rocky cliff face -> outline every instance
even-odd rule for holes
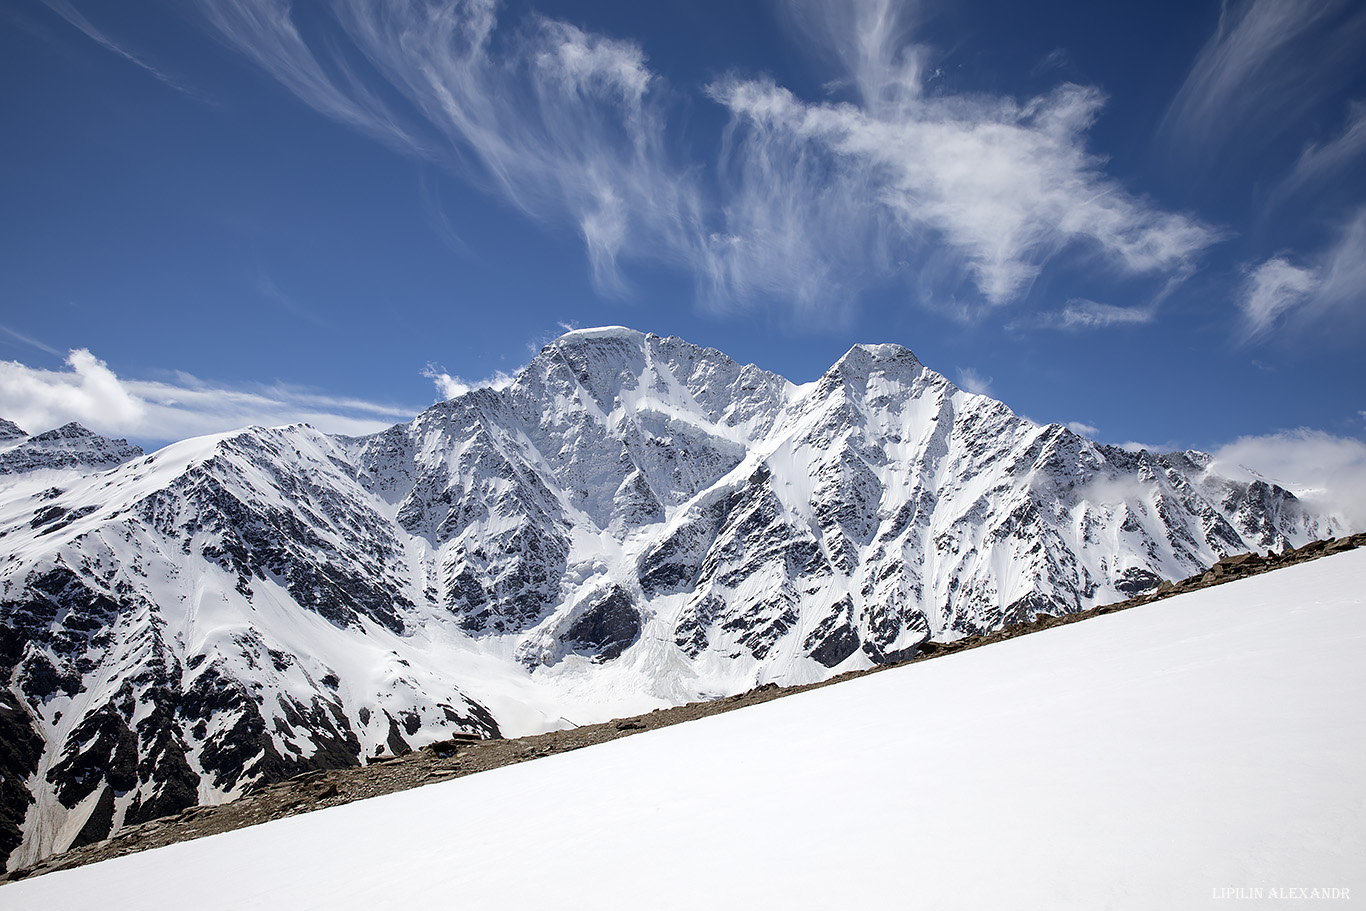
[[[898,346],[857,346],[816,382],[802,386],[682,341],[608,328],[573,332],[545,348],[506,390],[479,389],[369,438],[331,438],[304,426],[253,430],[179,443],[147,458],[106,440],[110,460],[11,469],[0,491],[0,669],[8,685],[0,695],[0,850],[12,867],[194,803],[216,803],[300,771],[353,764],[460,732],[527,733],[736,692],[770,681],[798,683],[911,655],[928,639],[946,641],[1013,622],[1122,599],[1205,568],[1227,553],[1289,546],[1341,531],[1274,485],[1218,478],[1203,453],[1130,453],[1019,418],[1000,402],[963,392]],[[63,427],[62,440],[89,432]]]

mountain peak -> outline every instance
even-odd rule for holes
[[[849,349],[825,374],[825,381],[846,384],[852,383],[862,388],[876,374],[917,374],[925,368],[910,350],[895,344],[858,344]]]
[[[76,440],[93,438],[99,436],[76,421],[72,421],[55,429],[43,432],[31,437],[31,442],[38,443],[46,443],[64,440]]]
[[[598,340],[622,340],[642,343],[646,337],[645,333],[627,327],[617,326],[605,326],[570,330],[550,344],[560,346]]]
[[[18,443],[0,454],[0,474],[19,473],[41,468],[56,469],[106,469],[144,455],[143,449],[122,439],[113,440],[102,436],[74,421],[60,427],[34,435],[18,437]],[[15,425],[3,422],[16,430]]]
[[[13,422],[4,419],[0,419],[0,443],[23,439],[29,435]]]

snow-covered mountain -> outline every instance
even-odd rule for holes
[[[41,469],[73,469],[96,470],[110,468],[143,455],[143,449],[122,439],[112,440],[94,433],[75,422],[31,437],[13,422],[0,419],[0,475],[34,471]]]
[[[1126,597],[1201,570],[1228,553],[1298,544],[1342,531],[1275,485],[1218,478],[1204,453],[1132,453],[1017,417],[1001,402],[962,391],[897,345],[856,346],[816,382],[802,385],[680,340],[612,328],[571,332],[545,348],[505,390],[477,389],[370,438],[329,437],[306,426],[251,430],[179,443],[148,457],[16,469],[0,480],[0,668],[9,687],[0,698],[0,851],[13,867],[136,822],[314,768],[344,765],[462,731],[522,734],[736,692],[770,681],[802,682],[911,655],[925,639],[951,639],[1043,613],[1067,612]]]
[[[1277,907],[1339,906],[1358,893],[1366,842],[1366,778],[1359,772],[1366,741],[1365,689],[1366,548],[1074,624],[560,755],[0,886],[0,902],[13,911],[78,911],[98,895],[100,911],[134,911],[192,903],[204,911],[258,907],[355,909],[423,907],[439,896],[476,907],[521,906],[551,895],[557,909],[828,909],[854,906],[1041,909],[1208,909],[1222,899],[1271,899]]]

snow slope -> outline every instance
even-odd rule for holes
[[[370,909],[463,906],[589,908],[819,908],[867,906],[946,908],[1206,908],[1228,889],[1346,889],[1352,898],[1366,890],[1366,550],[1358,550],[1171,599],[584,750],[0,887],[0,903],[9,909],[77,909],[99,895],[102,911],[153,907]]]

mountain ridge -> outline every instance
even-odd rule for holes
[[[227,800],[270,782],[466,732],[486,737],[526,733],[738,693],[767,682],[804,683],[913,656],[922,646],[1144,593],[1242,550],[1287,548],[1343,530],[1275,485],[1219,478],[1200,453],[1132,453],[1018,417],[1000,401],[964,392],[897,345],[855,346],[816,382],[800,385],[702,346],[616,327],[572,332],[550,344],[503,389],[476,389],[368,438],[331,437],[306,426],[250,429],[186,442],[100,470],[16,473],[0,495],[0,611],[8,626],[0,648],[18,741],[44,747],[6,773],[25,787],[5,797],[8,863],[20,865],[174,809]]]

